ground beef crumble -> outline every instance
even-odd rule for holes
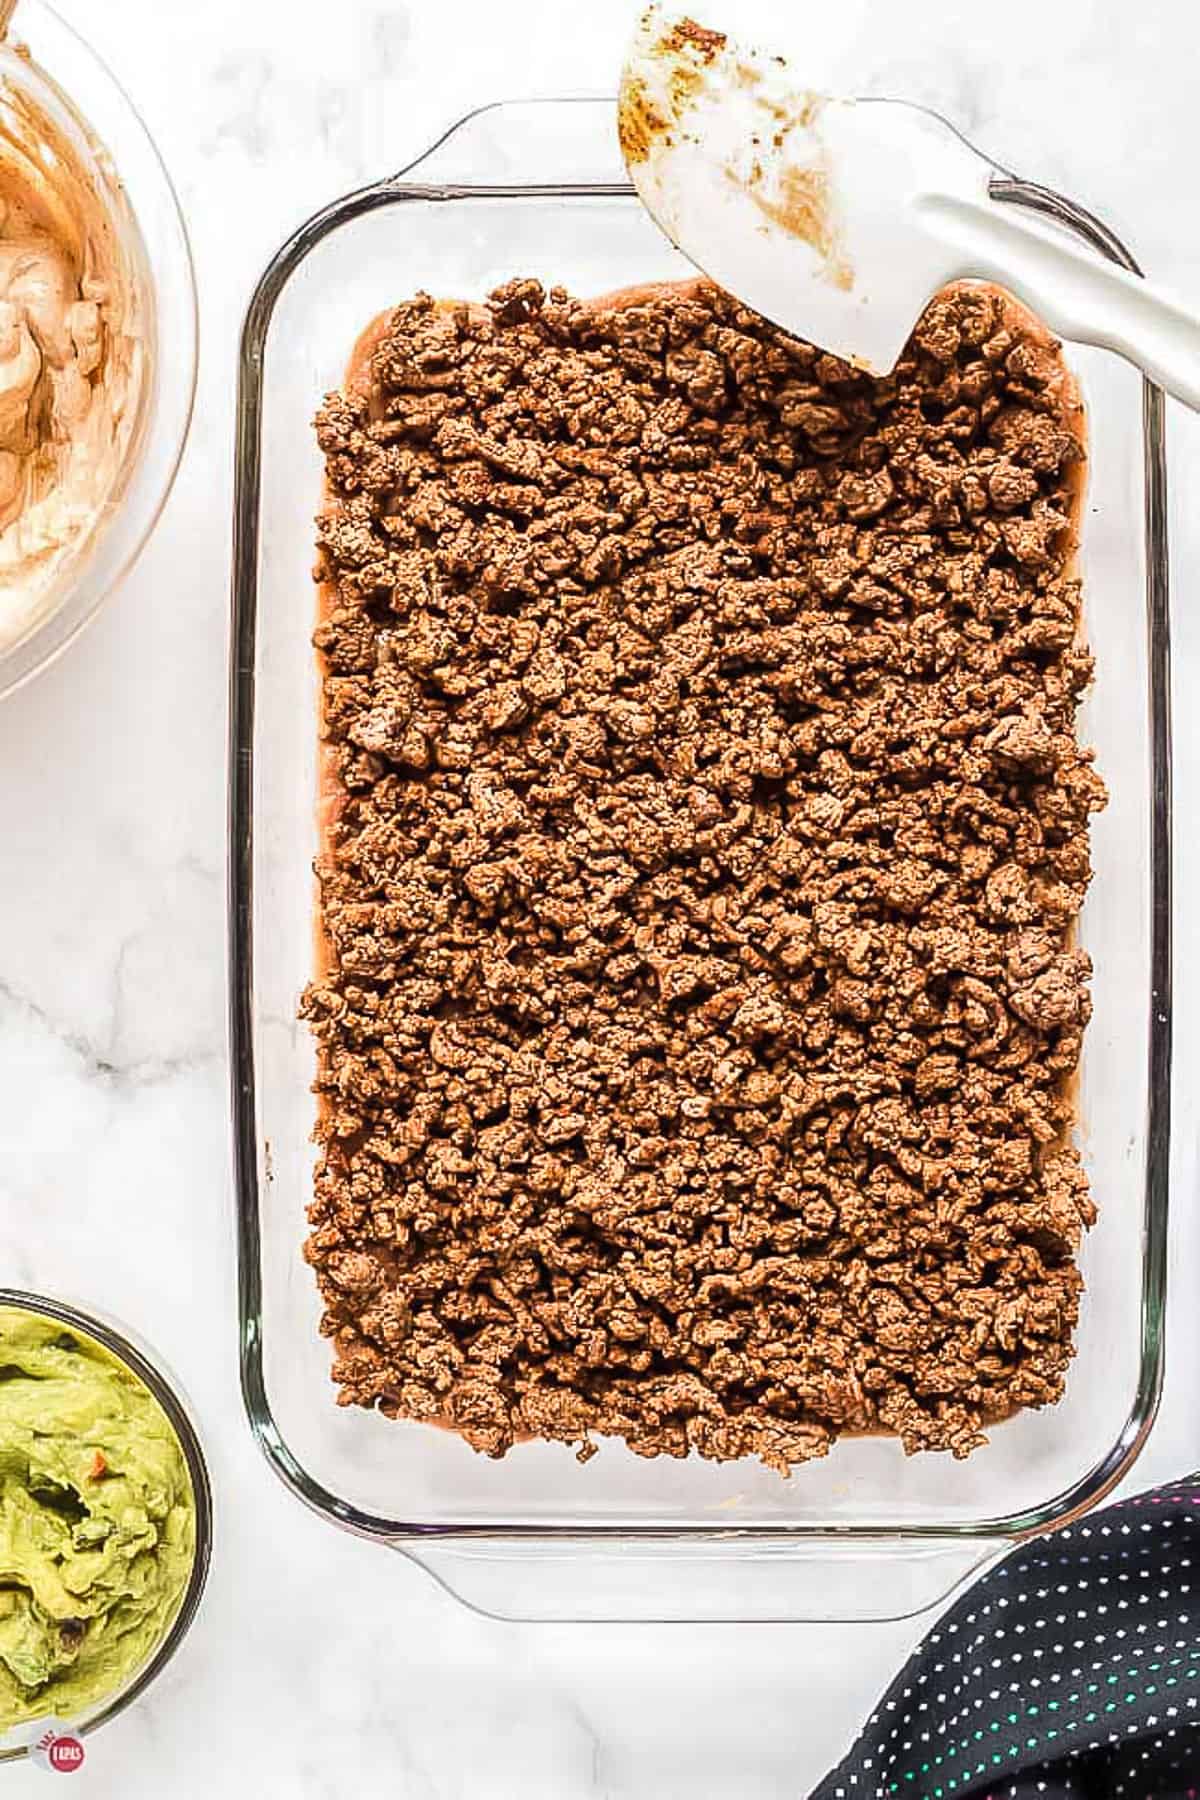
[[[601,305],[520,278],[477,307],[416,298],[396,308],[317,422],[329,480],[318,557],[328,824],[318,868],[325,965],[302,1004],[317,1038],[320,1158],[308,1237],[342,1401],[450,1426],[491,1456],[529,1435],[594,1448],[592,1434],[616,1434],[641,1455],[757,1456],[783,1472],[851,1430],[897,1433],[906,1449],[972,1450],[989,1421],[1060,1396],[1079,1304],[1074,1251],[1094,1212],[1069,1131],[1090,968],[1072,933],[1089,877],[1087,823],[1104,790],[1075,734],[1076,700],[1089,678],[1071,557],[1081,432],[1057,345],[995,291],[964,284],[930,304],[893,376],[878,381],[783,334],[707,283],[650,289]]]

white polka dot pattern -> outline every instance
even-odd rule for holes
[[[846,1761],[815,1791],[817,1800],[1200,1800],[1200,1616],[1192,1599],[1193,1567],[1200,1567],[1200,1476],[1143,1495],[1017,1550],[964,1595],[934,1629],[893,1684]]]

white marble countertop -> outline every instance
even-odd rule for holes
[[[415,1800],[793,1800],[835,1759],[922,1627],[519,1627],[478,1619],[402,1558],[340,1534],[306,1513],[272,1477],[250,1441],[238,1398],[224,1000],[225,697],[235,335],[254,276],[284,234],[319,203],[408,159],[470,106],[504,95],[609,90],[634,1],[327,0],[58,0],[133,93],[175,176],[192,231],[201,295],[202,353],[197,415],[184,468],[155,540],[118,597],[65,659],[0,709],[0,830],[8,847],[0,890],[0,1270],[7,1281],[90,1300],[130,1321],[166,1355],[195,1399],[220,1505],[216,1558],[203,1614],[170,1673],[144,1702],[91,1740],[81,1785],[128,1800],[250,1794],[294,1800],[399,1795]],[[1148,269],[1200,301],[1200,239],[1193,186],[1200,157],[1193,8],[1183,0],[969,3],[965,0],[845,0],[807,11],[815,82],[901,94],[937,105],[1001,160],[1089,202],[1127,236]],[[1200,857],[1187,821],[1200,799],[1200,742],[1191,687],[1199,672],[1200,422],[1171,409],[1179,849],[1174,1274],[1166,1400],[1136,1480],[1170,1477],[1200,1463],[1194,1093],[1200,1071],[1194,918]],[[26,1766],[2,1772],[5,1793],[41,1795],[43,1775]],[[739,0],[740,16],[782,14],[793,0]]]

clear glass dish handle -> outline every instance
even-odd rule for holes
[[[458,185],[555,189],[561,185],[576,188],[581,184],[630,188],[617,137],[615,98],[583,97],[576,99],[503,102],[485,106],[460,121],[414,162],[397,173],[387,185],[434,187],[452,190]],[[597,130],[597,120],[607,116],[607,129]],[[573,118],[577,120],[577,131],[569,129]]]
[[[694,1539],[606,1540],[602,1537],[496,1537],[483,1534],[459,1539],[392,1542],[463,1603],[486,1616],[522,1622],[876,1622],[913,1616],[937,1605],[1012,1546],[1009,1539],[930,1538],[901,1544],[892,1536],[741,1539],[721,1533]]]

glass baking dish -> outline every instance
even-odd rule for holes
[[[230,966],[243,1388],[250,1423],[271,1464],[302,1499],[335,1523],[406,1551],[466,1601],[496,1615],[532,1618],[842,1618],[899,1616],[928,1605],[1018,1537],[1047,1530],[1095,1504],[1132,1465],[1154,1417],[1161,1381],[1166,1238],[1170,1024],[1168,634],[1162,395],[1107,352],[1069,346],[1090,418],[1091,456],[1081,544],[1087,623],[1099,670],[1080,719],[1112,794],[1094,829],[1095,879],[1079,931],[1095,962],[1094,1010],[1081,1073],[1081,1138],[1101,1215],[1081,1254],[1087,1284],[1075,1361],[1062,1404],[994,1427],[989,1444],[964,1463],[929,1455],[908,1458],[887,1438],[848,1439],[786,1480],[756,1464],[641,1459],[611,1440],[583,1467],[568,1446],[525,1443],[499,1463],[477,1456],[452,1433],[335,1405],[315,1281],[300,1255],[313,1161],[313,1048],[296,1006],[312,966],[317,804],[317,674],[313,651],[313,528],[323,472],[310,420],[324,392],[340,384],[354,339],[375,314],[418,289],[475,299],[513,273],[533,273],[585,295],[692,272],[640,208],[619,161],[611,101],[545,101],[490,106],[460,122],[412,168],[335,202],[301,228],[266,269],[249,307],[241,349],[232,639]],[[1112,259],[1134,266],[1112,234],[1067,200],[997,170],[992,189],[1008,203],[1037,210]]]

